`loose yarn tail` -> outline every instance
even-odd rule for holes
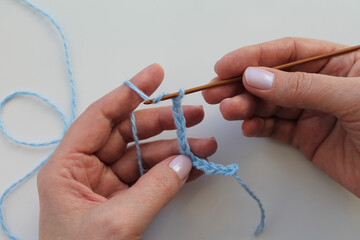
[[[237,174],[239,168],[237,164],[233,164],[225,166],[223,165],[210,162],[196,156],[191,152],[186,136],[186,122],[181,105],[181,100],[185,94],[183,89],[180,89],[179,96],[172,99],[173,103],[172,112],[173,110],[173,117],[177,130],[177,138],[179,146],[179,150],[182,155],[186,155],[192,160],[193,166],[200,170],[204,171],[205,174],[215,174],[220,175],[233,176],[236,180],[244,189],[257,203],[260,210],[261,217],[260,218],[260,222],[256,229],[254,233],[256,235],[263,231],[265,223],[265,212],[261,202],[259,199],[242,180]],[[151,99],[139,89],[135,86],[129,81],[123,82],[128,85],[132,89],[140,95],[145,101]],[[141,174],[143,174],[142,170],[139,143],[136,134],[133,130],[134,135],[133,137],[135,141],[138,157],[139,166]],[[132,113],[131,118],[132,127],[136,129],[135,119]],[[161,98],[167,93],[163,93],[152,102],[155,103],[161,100]]]
[[[76,112],[75,90],[73,77],[71,67],[68,46],[63,32],[61,28],[57,22],[47,13],[31,3],[26,0],[20,0],[26,5],[37,12],[42,15],[54,25],[60,35],[63,43],[65,59],[69,82],[71,90],[72,95],[71,102],[71,115],[69,121],[67,121],[64,113],[60,109],[60,108],[53,103],[48,99],[36,93],[27,91],[18,91],[7,96],[0,104],[0,114],[5,104],[14,98],[20,96],[27,96],[34,97],[39,99],[55,110],[60,116],[63,121],[64,125],[64,129],[61,138],[45,142],[28,142],[16,139],[11,134],[7,132],[3,124],[0,116],[0,129],[7,138],[12,141],[18,144],[34,147],[37,147],[53,145],[59,143],[66,131],[73,122],[76,116],[75,110]],[[17,187],[36,173],[48,160],[51,157],[52,153],[47,157],[31,171],[19,180],[14,183],[4,191],[0,198],[0,224],[3,231],[10,239],[15,240],[19,240],[16,236],[10,232],[6,225],[4,216],[3,209],[4,202],[7,196]]]
[[[246,191],[257,203],[260,210],[261,217],[260,222],[255,231],[254,234],[257,235],[263,231],[265,224],[265,211],[262,204],[260,200],[251,190],[242,180],[237,174],[232,175],[234,176],[234,177],[237,181]]]

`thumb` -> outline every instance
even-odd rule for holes
[[[128,196],[136,204],[136,208],[131,210],[136,212],[132,213],[132,216],[138,219],[131,219],[136,221],[138,227],[145,228],[138,231],[143,231],[155,216],[178,192],[185,183],[192,168],[192,164],[191,159],[183,155],[179,155],[170,157],[159,163],[153,167],[145,174],[129,189]]]
[[[251,93],[263,99],[283,107],[308,109],[321,111],[327,113],[333,114],[338,117],[346,115],[345,111],[351,111],[355,109],[350,106],[354,106],[355,101],[358,97],[357,89],[360,87],[359,80],[355,78],[336,77],[332,76],[301,72],[288,72],[267,68],[260,68],[248,67],[245,72],[243,81],[245,88]]]

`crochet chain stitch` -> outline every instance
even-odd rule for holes
[[[233,164],[225,166],[223,165],[210,162],[196,156],[191,152],[189,144],[186,137],[186,122],[181,105],[181,99],[185,96],[184,89],[180,89],[180,95],[172,99],[173,105],[172,109],[173,113],[173,117],[176,127],[177,131],[177,137],[179,148],[180,154],[188,156],[192,160],[193,166],[200,170],[204,171],[205,174],[215,174],[220,175],[233,176],[236,180],[245,190],[257,203],[260,210],[261,217],[260,218],[260,222],[256,229],[254,233],[256,235],[263,231],[264,227],[265,217],[265,212],[261,202],[259,199],[242,180],[237,174],[239,168],[237,164]],[[132,112],[131,117],[131,121],[133,132],[133,136],[137,151],[139,167],[141,175],[143,174],[143,170],[141,158],[141,155],[138,138],[136,135],[136,124],[134,115]],[[128,80],[124,82],[127,85],[146,101],[150,99],[146,94],[139,89]],[[162,93],[156,98],[151,102],[155,103],[159,102],[166,93]]]

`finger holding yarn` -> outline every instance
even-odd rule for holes
[[[190,149],[186,136],[186,121],[183,112],[181,104],[181,100],[185,94],[184,89],[180,89],[178,96],[172,99],[173,103],[172,109],[174,122],[176,126],[177,137],[179,148],[180,153],[187,156],[192,160],[193,166],[200,170],[204,171],[205,174],[213,174],[229,176],[233,176],[236,180],[251,197],[257,202],[260,212],[260,222],[257,227],[254,233],[256,235],[262,232],[264,228],[265,224],[265,211],[261,202],[259,199],[242,180],[237,174],[239,168],[237,164],[233,164],[225,166],[220,164],[213,163],[206,160],[198,157],[193,154]],[[137,139],[136,124],[133,112],[131,116],[131,121],[133,132],[133,137],[135,140],[135,144],[137,152],[139,166],[141,175],[144,174],[142,164],[138,138]],[[123,83],[126,84],[133,90],[139,94],[145,101],[151,99],[128,80]],[[158,103],[166,93],[162,93],[156,98],[151,103]]]

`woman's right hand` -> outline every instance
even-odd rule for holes
[[[354,52],[331,58],[308,63],[288,69],[288,72],[266,68],[344,48],[347,46],[319,40],[295,38],[287,38],[238,49],[226,55],[215,64],[215,71],[219,76],[212,81],[218,81],[238,76],[243,74],[243,84],[234,84],[206,90],[202,93],[206,101],[211,104],[220,103],[220,110],[224,118],[228,120],[244,120],[242,127],[244,135],[250,137],[269,137],[291,145],[298,149],[317,166],[350,191],[360,198],[360,51]]]

